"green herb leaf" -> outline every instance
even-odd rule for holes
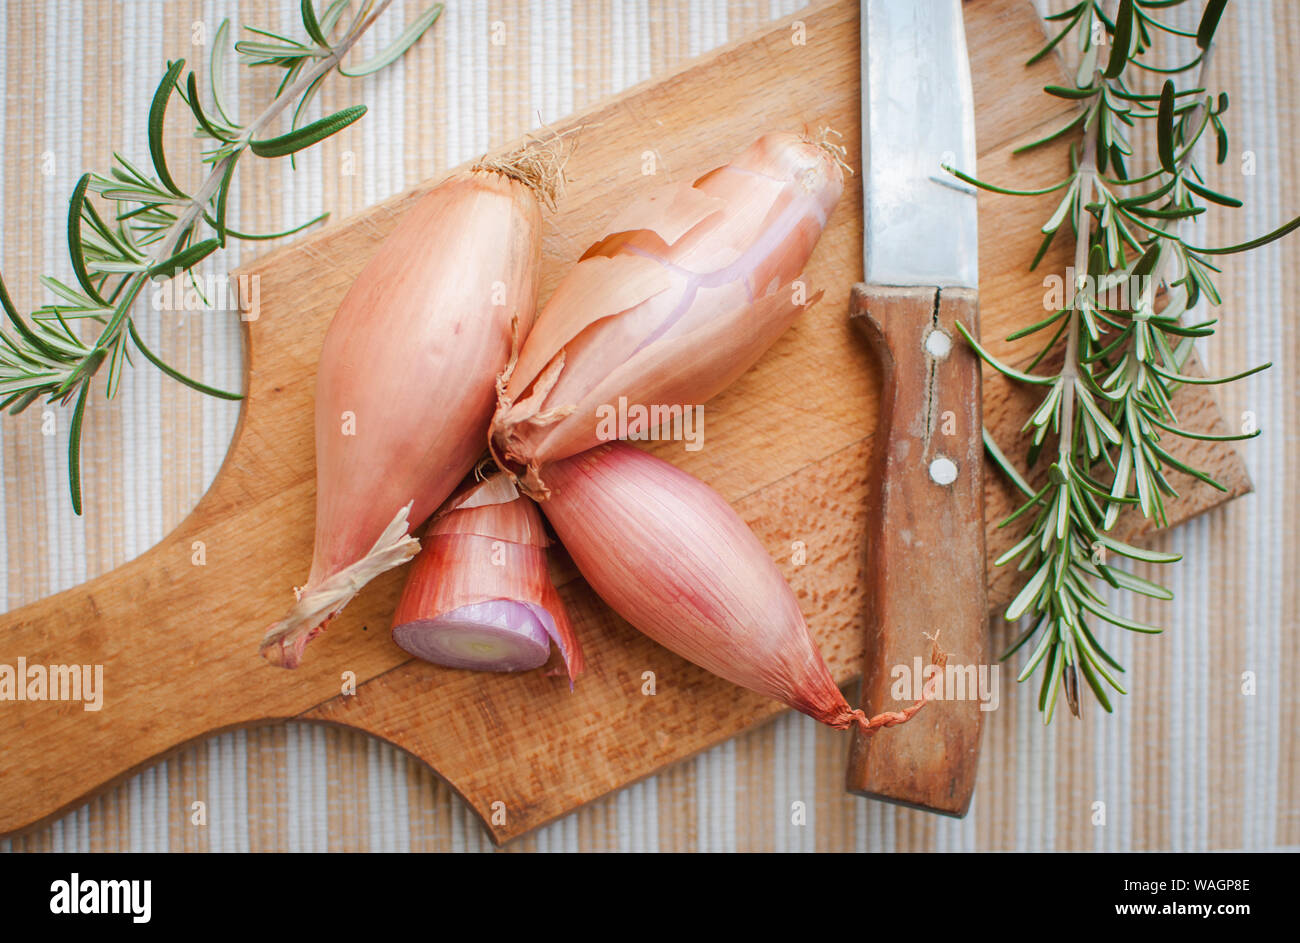
[[[191,268],[221,247],[221,241],[215,238],[211,238],[191,245],[167,259],[156,264],[150,268],[148,273],[151,278],[170,278],[179,271]]]
[[[312,0],[301,0],[301,13],[305,29],[312,40],[318,45],[327,49],[331,47],[321,28],[316,17]]]
[[[443,4],[435,4],[417,17],[388,47],[373,58],[352,69],[339,68],[340,74],[351,77],[361,77],[379,71],[399,58],[429,29],[442,13]]]
[[[1172,174],[1178,173],[1174,154],[1173,133],[1174,111],[1174,87],[1172,81],[1167,80],[1162,89],[1157,120],[1157,137],[1158,153],[1161,165],[1165,172]]]
[[[71,501],[75,515],[81,516],[82,511],[81,479],[80,470],[80,454],[81,434],[86,400],[91,385],[87,382],[82,384],[73,413],[70,428],[68,457]]]
[[[1208,0],[1198,27],[1196,38],[1197,46],[1203,50],[1209,49],[1223,13],[1227,5],[1227,0]]]
[[[185,64],[185,59],[180,59],[169,63],[167,72],[156,90],[150,109],[148,123],[148,138],[151,157],[155,171],[163,185],[175,196],[185,196],[172,178],[166,164],[163,142],[163,135],[167,103]]]
[[[232,393],[204,384],[185,375],[176,370],[156,356],[143,342],[136,329],[134,324],[129,324],[128,331],[132,342],[151,363],[168,376],[197,391],[218,398],[228,400],[243,400],[243,395],[239,393]]]
[[[1134,14],[1133,0],[1121,0],[1117,13],[1111,53],[1104,74],[1106,79],[1115,79],[1119,77],[1127,64],[1132,43]]]
[[[356,121],[366,113],[366,105],[356,105],[275,138],[255,140],[250,143],[250,149],[258,156],[267,158],[287,156],[312,145],[336,133]]]
[[[67,234],[70,259],[74,274],[83,291],[100,306],[107,306],[107,302],[103,299],[91,280],[86,270],[82,240],[81,228],[86,198],[86,192],[91,176],[88,172],[78,180],[70,200],[67,224]]]
[[[231,139],[210,123],[202,108],[199,96],[196,74],[192,71],[187,76],[187,87],[188,93],[187,100],[192,112],[204,131],[213,138],[226,143],[231,143]]]

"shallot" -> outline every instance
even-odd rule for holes
[[[680,656],[733,683],[778,700],[836,729],[857,726],[867,732],[907,721],[934,693],[930,684],[916,703],[870,718],[847,703],[815,645],[794,594],[767,551],[721,495],[686,472],[622,442],[612,442],[546,467],[551,497],[540,505],[580,572],[595,592],[632,626]],[[943,665],[944,656],[934,647],[935,664]]]
[[[307,643],[375,576],[410,559],[420,548],[408,530],[424,521],[449,495],[479,459],[495,401],[495,379],[507,363],[514,336],[528,333],[535,315],[541,224],[539,202],[553,199],[558,178],[552,150],[532,144],[503,160],[482,162],[472,170],[452,175],[419,199],[380,246],[344,298],[328,329],[317,370],[315,420],[317,490],[314,551],[310,574],[288,615],[267,629],[260,651],[273,664],[296,668]]]
[[[492,445],[499,464],[520,476],[530,494],[546,497],[542,466],[597,446],[602,440],[599,412],[621,401],[660,408],[660,415],[702,404],[746,371],[807,306],[820,298],[798,280],[844,187],[840,148],[824,135],[819,142],[787,132],[765,135],[734,160],[688,184],[667,184],[628,205],[560,283],[500,382],[499,403],[493,422]]]
[[[547,570],[545,526],[535,504],[521,495],[507,476],[499,474],[461,490],[435,515],[422,539],[422,549],[411,568],[393,619],[393,640],[404,650],[424,660],[455,668],[493,671],[521,671],[540,667],[548,660],[551,640],[558,646],[571,681],[583,670],[583,657],[566,612]]]

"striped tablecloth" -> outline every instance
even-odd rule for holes
[[[1118,638],[1114,652],[1129,668],[1132,693],[1109,717],[1097,709],[1043,728],[1029,687],[1015,687],[989,719],[974,806],[964,821],[951,821],[848,797],[843,793],[844,738],[793,713],[515,842],[509,850],[1175,850],[1300,848],[1300,700],[1287,680],[1297,669],[1297,505],[1286,492],[1300,477],[1300,399],[1296,387],[1300,236],[1225,263],[1221,332],[1202,352],[1212,372],[1230,373],[1269,359],[1275,368],[1219,391],[1230,419],[1251,411],[1266,434],[1243,447],[1257,492],[1167,535],[1159,544],[1187,556],[1168,575],[1175,602],[1122,601],[1120,612],[1170,627],[1162,638]],[[799,2],[541,0],[530,2],[451,2],[436,28],[406,59],[377,77],[329,82],[321,108],[367,102],[370,114],[290,169],[287,162],[248,164],[237,182],[239,227],[249,232],[287,227],[327,209],[339,219],[414,183],[796,10]],[[425,768],[383,743],[346,731],[291,724],[220,735],[186,749],[39,831],[0,843],[7,850],[486,850],[492,847],[474,815]],[[0,262],[13,296],[26,311],[39,302],[38,274],[70,278],[64,227],[69,193],[83,169],[106,169],[113,148],[146,165],[146,107],[168,57],[199,59],[221,19],[298,31],[298,3],[261,0],[0,0],[0,96],[3,100]],[[40,408],[0,422],[0,600],[10,609],[83,581],[139,555],[177,524],[212,481],[235,428],[238,407],[189,392],[146,366],[129,371],[116,401],[93,400],[84,445],[86,517],[72,515],[66,493],[65,410],[45,436]],[[1212,212],[1205,238],[1231,243],[1268,230],[1300,210],[1300,80],[1300,5],[1277,0],[1231,4],[1212,79],[1230,92],[1234,151],[1216,180],[1247,201],[1244,210]],[[141,318],[144,339],[167,359],[219,386],[238,388],[241,365],[236,324],[193,313]],[[399,0],[362,47],[376,51],[425,3]],[[264,101],[271,80],[242,72],[236,102]],[[209,260],[214,273],[236,266],[250,249],[234,246]],[[177,145],[171,167],[186,180],[201,172]],[[354,175],[338,175],[340,151],[351,151]],[[195,801],[207,804],[206,825],[190,823]],[[795,801],[806,804],[807,824],[791,824]],[[1256,694],[1241,694],[1243,672],[1257,677]]]

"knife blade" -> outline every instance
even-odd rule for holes
[[[864,282],[853,286],[850,319],[869,339],[882,367],[882,399],[870,477],[866,561],[866,652],[861,703],[868,716],[903,709],[920,695],[935,634],[949,661],[936,697],[904,724],[867,736],[855,734],[850,752],[846,786],[851,792],[956,816],[965,815],[973,792],[983,716],[974,683],[988,658],[982,467],[982,412],[979,362],[954,329],[957,321],[978,336],[978,236],[975,190],[944,169],[945,165],[975,174],[975,132],[973,95],[960,0],[865,0],[861,3],[864,194]]]

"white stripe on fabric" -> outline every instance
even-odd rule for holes
[[[33,177],[41,185],[43,218],[40,270],[75,285],[68,256],[65,224],[69,196],[81,172],[82,90],[67,79],[67,61],[79,61],[82,37],[80,8],[61,11],[46,10],[42,48],[48,52],[43,61],[45,91],[41,149],[53,157],[55,172],[51,177],[39,172]],[[68,498],[68,469],[67,444],[72,406],[62,408],[36,403],[31,408],[38,414],[50,409],[56,413],[56,435],[42,436],[45,512],[54,537],[45,546],[53,593],[86,580],[84,520],[72,513]],[[52,297],[42,286],[37,296],[42,304]],[[89,456],[82,456],[82,470],[90,468]]]
[[[573,27],[571,2],[548,2],[544,0],[532,0],[530,7],[531,34],[529,38],[529,61],[531,92],[529,123],[549,124],[574,111],[573,64]]]
[[[703,852],[734,852],[736,848],[736,778],[735,773],[736,753],[734,738],[707,751],[696,760],[697,850]]]
[[[219,389],[237,392],[242,386],[244,364],[241,325],[238,315],[232,311],[217,310],[203,313],[201,369],[204,381]],[[241,409],[241,403],[205,396],[202,400],[202,488],[204,492],[211,486],[229,448]],[[229,31],[238,27],[238,3],[234,0],[206,0],[203,10],[206,44],[193,50],[196,61],[202,59],[201,76],[206,76],[214,37],[223,19],[230,20]],[[241,242],[232,239],[209,259],[207,270],[220,277],[238,268],[242,258]],[[226,75],[232,78],[222,96],[223,104],[238,116],[240,102],[239,83],[232,79],[238,75],[237,58],[231,48],[225,60]],[[236,194],[241,187],[241,172],[237,172],[233,187]],[[200,81],[200,93],[207,102],[206,82]],[[247,231],[247,224],[236,221],[234,225]],[[238,206],[237,194],[233,203]]]
[[[1255,849],[1275,848],[1277,831],[1280,690],[1285,681],[1280,674],[1282,612],[1285,584],[1294,575],[1281,573],[1285,535],[1271,509],[1290,504],[1289,483],[1284,476],[1289,417],[1287,403],[1294,400],[1287,371],[1276,367],[1246,379],[1249,409],[1255,411],[1264,434],[1243,444],[1257,492],[1239,502],[1247,519],[1248,544],[1255,552],[1246,572],[1246,664],[1239,668],[1256,673],[1258,694],[1247,698],[1242,733],[1245,790],[1241,807],[1243,847]],[[1240,148],[1257,152],[1257,173],[1242,178],[1245,226],[1250,236],[1268,232],[1282,221],[1279,166],[1281,152],[1275,116],[1277,55],[1273,30],[1236,29],[1240,60],[1247,64],[1242,77],[1244,98],[1238,120]],[[1276,359],[1287,338],[1283,322],[1290,308],[1282,296],[1281,251],[1277,243],[1234,259],[1246,268],[1241,309],[1233,314],[1252,321],[1244,344],[1250,366]],[[1261,0],[1249,12],[1254,23],[1273,23],[1277,13],[1273,0]]]
[[[0,105],[4,106],[0,117],[0,130],[8,137],[8,118],[7,51],[9,40],[7,7],[0,7]],[[0,534],[12,537],[6,507],[6,493],[9,476],[5,461],[4,436],[11,433],[8,426],[0,426]],[[9,592],[9,551],[11,539],[0,540],[0,609],[9,610],[11,602]],[[3,168],[0,168],[0,277],[5,274],[4,260],[8,258],[4,221],[8,219],[6,212],[6,189],[3,185]],[[0,845],[0,850],[8,852],[11,848],[11,842],[5,839]],[[15,522],[14,531],[18,530]]]

